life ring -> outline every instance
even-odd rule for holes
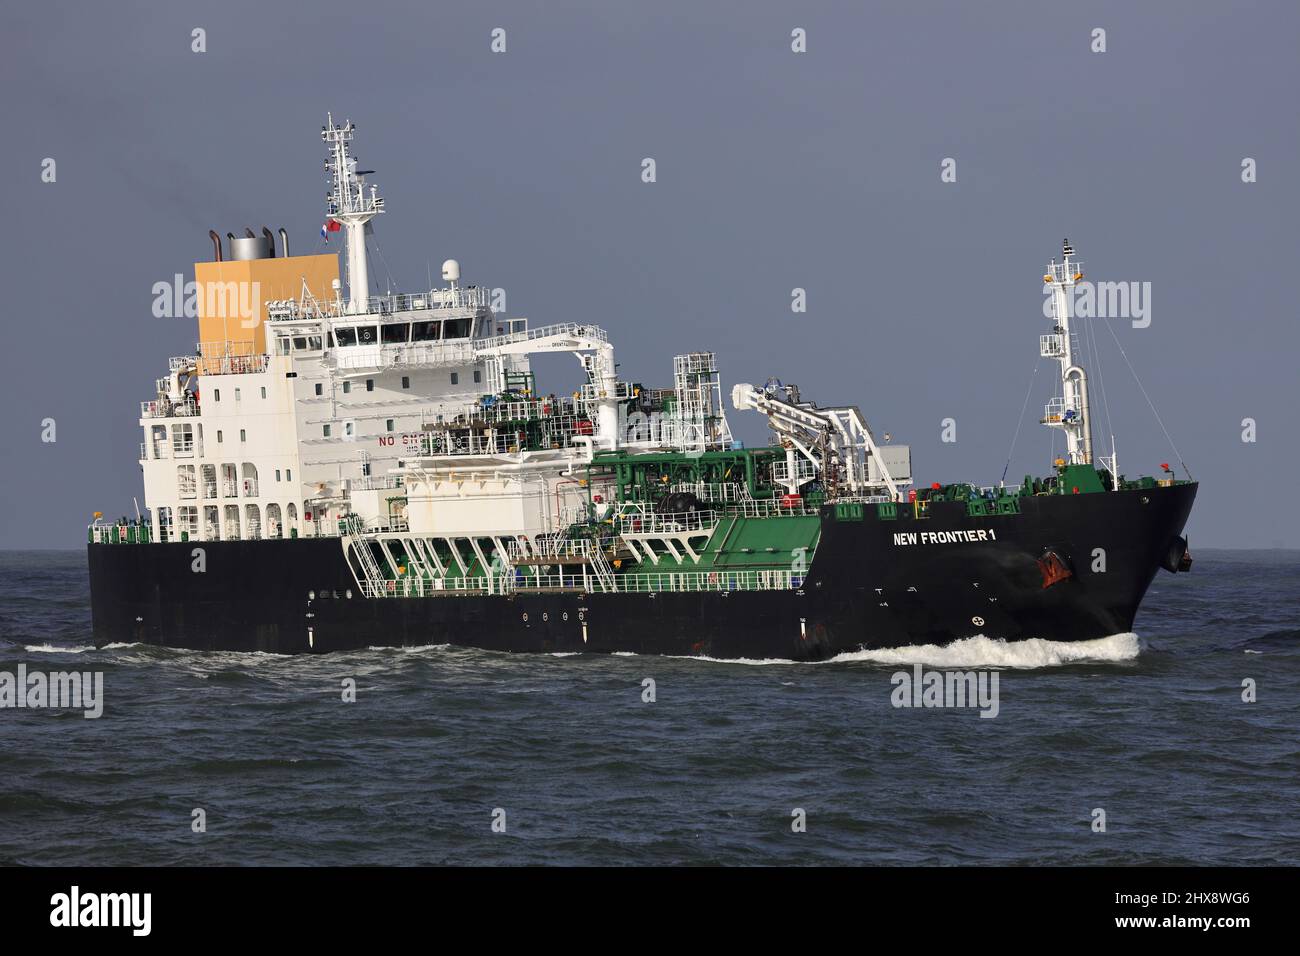
[[[390,593],[395,593],[396,589],[396,580],[389,580],[387,583],[387,588]]]

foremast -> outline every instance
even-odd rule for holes
[[[1053,332],[1040,336],[1040,355],[1057,361],[1060,371],[1060,394],[1046,405],[1042,424],[1063,430],[1066,441],[1065,462],[1072,465],[1092,465],[1093,457],[1087,377],[1077,358],[1078,345],[1071,327],[1073,292],[1075,285],[1084,278],[1081,262],[1075,259],[1075,251],[1067,239],[1063,243],[1063,259],[1059,264],[1052,258],[1042,280],[1050,286],[1052,306]]]

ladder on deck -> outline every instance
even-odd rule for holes
[[[603,590],[607,592],[617,592],[617,585],[613,569],[609,563],[603,549],[597,541],[589,541],[587,556],[589,565],[592,569]]]
[[[363,588],[363,592],[369,590],[372,596],[382,596],[384,592],[385,578],[370,548],[369,543],[361,532],[359,520],[350,518],[345,521],[345,543],[357,557],[370,588]]]

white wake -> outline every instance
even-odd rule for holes
[[[921,645],[843,653],[831,659],[827,663],[852,662],[866,662],[893,665],[923,664],[941,668],[988,668],[1033,669],[1082,662],[1111,662],[1132,660],[1141,654],[1141,641],[1135,633],[1128,632],[1088,641],[1066,642],[1032,639],[1010,642],[981,635],[956,641],[947,645]]]

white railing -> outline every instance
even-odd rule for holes
[[[1048,358],[1057,358],[1064,355],[1064,337],[1060,334],[1046,334],[1040,336],[1040,356]]]
[[[693,532],[710,533],[719,521],[717,512],[710,510],[670,513],[635,512],[618,515],[618,532],[622,535],[672,535]]]
[[[367,314],[390,314],[404,312],[449,309],[476,310],[489,307],[492,291],[485,287],[435,290],[417,293],[395,294],[368,297]]]
[[[423,343],[407,343],[343,346],[328,350],[326,354],[338,369],[368,369],[449,365],[465,365],[474,360],[474,348],[469,339],[451,342],[432,341]]]
[[[772,463],[772,480],[778,484],[783,484],[791,480],[801,481],[815,477],[817,472],[815,465],[805,457],[799,456],[794,463],[794,468],[792,473],[789,460],[781,459]]]
[[[402,578],[376,581],[365,580],[360,583],[362,596],[369,598],[406,597],[423,597],[469,593],[486,594],[501,590],[501,582],[485,576],[466,578],[423,578],[416,575]]]
[[[553,538],[534,541],[530,547],[516,539],[512,539],[506,542],[506,558],[511,563],[533,559],[588,558],[594,550],[593,541],[586,539]]]
[[[802,498],[796,501],[787,502],[780,499],[749,499],[726,504],[723,513],[729,515],[737,515],[745,517],[771,517],[817,515],[819,510],[805,504]]]
[[[619,590],[625,592],[717,591],[787,590],[803,586],[804,574],[786,570],[719,570],[710,571],[660,572],[622,574],[617,577]]]
[[[1044,423],[1056,423],[1065,421],[1068,414],[1069,420],[1077,420],[1079,416],[1079,406],[1077,402],[1067,402],[1062,398],[1054,398],[1044,406]]]
[[[169,399],[160,399],[140,402],[141,411],[140,418],[190,417],[199,415],[199,404],[190,396],[180,402],[174,402]]]
[[[195,362],[199,374],[204,375],[246,374],[266,372],[268,365],[268,354],[239,355],[224,354],[220,355],[203,355],[196,357]]]
[[[352,480],[354,488],[362,490],[387,490],[404,488],[404,479],[400,476],[366,476]]]
[[[575,323],[560,323],[481,339],[476,343],[482,350],[555,336],[567,336],[597,340],[601,342],[608,342],[608,334],[598,326]]]

